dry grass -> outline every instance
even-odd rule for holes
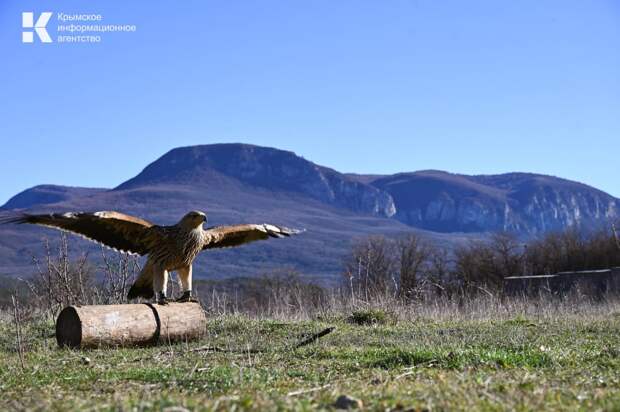
[[[81,351],[58,349],[53,338],[53,324],[35,313],[24,314],[22,327],[25,368],[21,369],[10,312],[0,313],[0,410],[163,410],[175,406],[196,410],[217,410],[330,409],[342,393],[360,399],[367,410],[514,410],[611,410],[620,408],[620,350],[620,306],[618,302],[498,300],[486,296],[465,302],[438,301],[434,304],[395,305],[395,301],[369,305],[363,302],[334,302],[334,307],[299,312],[286,305],[270,314],[213,314],[209,321],[208,334],[201,341],[162,347]],[[383,316],[394,321],[358,325],[349,321],[355,309],[359,315],[369,310],[377,320]],[[303,348],[293,349],[300,340],[329,326],[336,326],[334,332]],[[200,346],[224,347],[230,352],[192,351]]]

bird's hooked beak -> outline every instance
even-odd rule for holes
[[[207,216],[205,215],[203,215],[203,222],[207,223],[205,222],[207,222]]]

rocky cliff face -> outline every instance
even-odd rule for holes
[[[465,176],[436,171],[425,171],[378,178],[370,183],[391,194],[396,204],[395,218],[409,225],[442,232],[476,232],[506,230],[531,235],[573,226],[586,227],[620,217],[620,201],[601,191],[582,184],[548,176],[521,173],[487,176]]]
[[[204,186],[216,191],[225,180],[229,185],[231,178],[240,183],[277,192],[299,193],[328,204],[358,212],[387,217],[393,216],[395,209],[393,201],[389,194],[371,185],[356,181],[334,170],[319,166],[288,151],[242,144],[219,144],[215,145],[187,147],[172,150],[145,168],[142,173],[117,188],[123,190],[151,184],[164,183],[184,184],[194,186]]]
[[[601,191],[583,184],[553,177],[521,173],[512,173],[507,175],[473,177],[479,181],[496,187],[505,192],[510,202],[514,205],[506,223],[510,230],[523,231],[531,233],[539,233],[573,226],[580,227],[605,223],[620,217],[620,201]]]

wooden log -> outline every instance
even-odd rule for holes
[[[68,306],[61,311],[56,321],[56,336],[59,347],[67,346],[73,348],[93,348],[105,346],[142,346],[179,341],[193,340],[203,335],[206,331],[206,315],[199,303],[171,303],[167,305],[147,304],[96,305],[90,306]]]

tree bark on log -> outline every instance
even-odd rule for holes
[[[148,304],[95,305],[91,306],[68,306],[61,311],[56,321],[56,336],[59,347],[67,346],[73,348],[93,348],[105,346],[142,346],[179,341],[186,341],[198,338],[205,334],[207,321],[205,313],[199,303],[171,303],[167,305]]]

